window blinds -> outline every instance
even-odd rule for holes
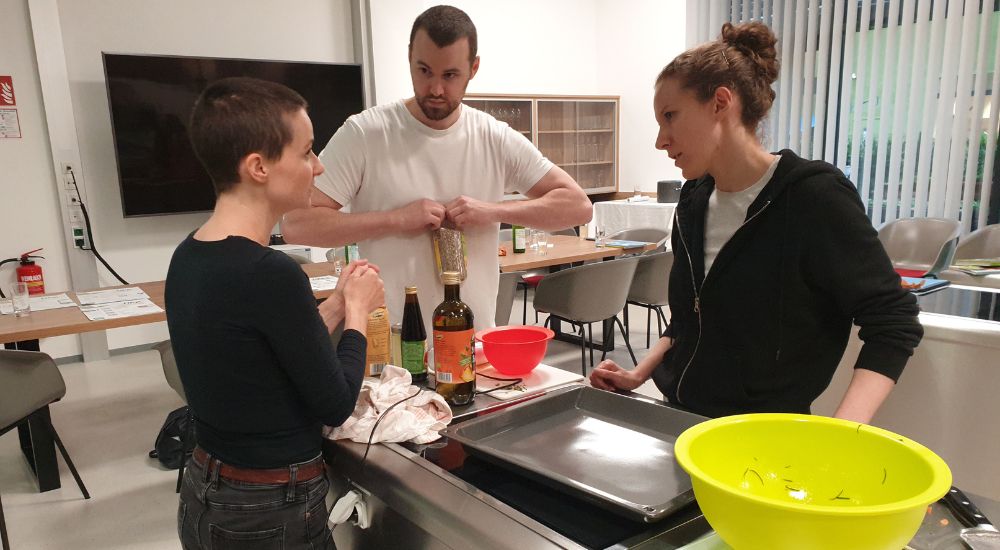
[[[687,39],[690,46],[717,38],[723,22],[761,21],[770,26],[779,39],[778,50],[782,68],[776,87],[777,99],[761,129],[765,146],[772,150],[790,148],[807,157],[826,160],[842,169],[857,187],[875,225],[905,217],[943,217],[961,220],[965,232],[995,221],[1000,212],[989,212],[997,143],[1000,81],[1000,2],[990,0],[711,0],[706,2],[689,0],[686,7],[697,12],[694,36]]]

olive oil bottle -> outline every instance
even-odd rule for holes
[[[404,310],[402,321],[401,340],[401,366],[410,372],[413,382],[421,382],[427,379],[427,370],[425,361],[426,343],[427,337],[423,318],[420,309],[417,293],[417,287],[407,285],[405,289]]]
[[[460,298],[460,273],[452,271],[442,273],[442,280],[445,285],[445,299],[434,311],[432,336],[434,352],[436,391],[445,398],[449,404],[459,406],[469,404],[473,399],[476,383],[474,344],[475,345],[473,314],[471,310]]]

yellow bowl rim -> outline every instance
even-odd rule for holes
[[[951,488],[952,474],[945,461],[928,448],[908,438],[885,429],[861,423],[823,416],[789,413],[751,413],[716,418],[705,421],[685,430],[678,438],[674,447],[676,460],[688,474],[717,489],[770,507],[812,514],[828,515],[833,514],[850,516],[891,514],[914,508],[927,506],[940,498]],[[690,445],[701,435],[718,426],[750,422],[755,423],[778,421],[810,422],[838,426],[851,429],[862,429],[869,433],[890,439],[910,449],[928,465],[935,477],[925,490],[909,498],[891,503],[849,507],[821,504],[799,505],[748,493],[738,492],[732,487],[715,479],[693,463],[690,454]]]

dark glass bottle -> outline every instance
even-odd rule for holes
[[[459,289],[461,275],[457,272],[449,271],[442,274],[442,280],[445,285],[445,299],[433,312],[433,337],[436,391],[444,397],[449,404],[459,406],[469,404],[473,398],[476,384],[473,313],[467,305],[461,301]]]
[[[425,355],[427,344],[427,337],[417,295],[417,288],[409,285],[405,290],[405,295],[401,334],[401,343],[402,367],[409,371],[414,382],[421,382],[427,379],[427,368],[425,360]]]

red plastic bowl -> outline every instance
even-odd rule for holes
[[[499,372],[506,375],[515,376],[525,375],[531,371],[540,363],[546,352],[548,341],[554,337],[554,332],[547,328],[535,326],[502,326],[481,331],[476,334],[476,340],[482,342],[484,355],[491,365]]]

